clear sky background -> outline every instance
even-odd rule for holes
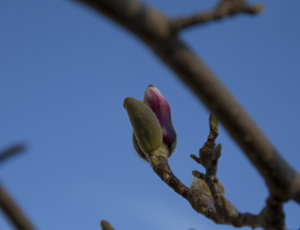
[[[100,230],[99,223],[103,218],[108,221],[118,230],[134,229],[139,230],[232,230],[232,226],[219,226],[194,211],[186,200],[175,193],[156,176],[149,165],[137,157],[132,145],[132,130],[127,114],[122,105],[126,96],[142,99],[148,84],[152,84],[158,88],[169,102],[176,131],[178,135],[178,147],[169,162],[176,176],[187,185],[191,183],[193,170],[203,171],[203,167],[195,163],[188,155],[196,154],[206,140],[209,131],[208,126],[209,111],[143,43],[125,30],[86,6],[69,1],[54,0],[50,1],[0,1],[0,150],[19,142],[26,142],[27,152],[0,165],[0,182],[7,189],[39,230]],[[266,10],[260,15],[254,17],[243,15],[183,31],[180,35],[197,55],[201,56],[249,113],[289,164],[299,171],[300,160],[298,147],[300,123],[299,92],[300,79],[300,1],[262,1]],[[225,186],[227,198],[242,212],[259,213],[264,206],[268,193],[263,180],[221,125],[217,143],[222,143],[223,149],[219,164],[218,176]],[[147,0],[146,2],[173,17],[211,8],[218,1],[204,0]],[[286,224],[289,229],[299,229],[300,206],[290,201],[284,207],[286,214]],[[14,229],[0,211],[0,230]]]

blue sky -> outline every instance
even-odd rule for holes
[[[153,172],[150,166],[137,157],[132,145],[132,130],[127,114],[122,105],[126,96],[142,99],[148,84],[152,84],[158,88],[169,102],[176,131],[178,135],[178,147],[169,162],[176,176],[187,185],[191,183],[193,170],[203,171],[202,166],[196,164],[188,155],[196,154],[206,140],[208,133],[208,111],[168,68],[162,64],[144,44],[128,32],[85,6],[69,1],[1,1],[0,6],[0,148],[3,149],[15,143],[25,142],[28,148],[25,153],[0,166],[0,181],[27,214],[37,228],[45,230],[61,229],[65,230],[100,229],[99,222],[103,219],[108,221],[118,230],[133,229],[154,230],[203,230],[235,229],[230,226],[219,226],[193,211],[188,203],[163,183]],[[299,1],[261,1],[265,6],[265,10],[261,15],[254,17],[243,15],[183,31],[180,35],[197,54],[201,56],[249,113],[289,164],[298,170],[300,159],[297,147],[299,140],[300,56]],[[268,194],[263,180],[221,125],[218,143],[222,143],[223,149],[219,165],[218,176],[225,186],[227,198],[242,212],[260,213]],[[175,0],[147,0],[146,2],[173,17],[189,14],[196,11],[210,9],[217,1]],[[289,201],[285,206],[287,228],[299,229],[299,205]],[[0,212],[0,230],[9,230],[13,229]]]

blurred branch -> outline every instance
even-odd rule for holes
[[[6,149],[1,152],[0,153],[0,164],[2,163],[6,160],[24,151],[25,149],[25,145],[23,144],[19,144],[15,145]]]
[[[300,174],[290,167],[287,163],[277,152],[266,137],[254,122],[235,99],[200,58],[195,55],[183,41],[173,32],[172,21],[163,14],[154,9],[143,4],[135,0],[75,0],[90,6],[94,9],[107,16],[133,33],[146,43],[152,50],[169,68],[173,70],[186,86],[190,88],[194,93],[218,119],[257,169],[265,180],[271,194],[275,197],[279,198],[283,201],[293,199],[300,204]]]
[[[225,18],[229,16],[233,16],[242,13],[250,14],[251,15],[255,15],[261,12],[263,8],[262,5],[259,4],[251,6],[247,4],[244,0],[222,0],[217,6],[214,10],[206,12],[200,12],[193,15],[184,17],[180,17],[171,21],[171,26],[175,32],[191,26],[210,22],[216,20],[224,19]]]
[[[11,221],[16,228],[20,230],[35,230],[35,228],[33,226],[24,214],[17,205],[12,199],[9,195],[0,184],[0,207]]]
[[[32,230],[36,229],[33,226],[10,196],[0,184],[0,207],[11,221],[16,228],[20,230]],[[6,160],[24,151],[25,149],[25,145],[23,144],[18,144],[13,146],[6,149],[0,153],[0,163],[2,163]]]

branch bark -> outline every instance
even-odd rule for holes
[[[300,204],[300,177],[299,173],[289,166],[285,160],[279,155],[270,142],[250,117],[229,92],[220,82],[210,69],[205,65],[203,61],[192,52],[187,45],[182,42],[172,28],[172,20],[160,12],[137,1],[133,0],[75,0],[90,6],[99,12],[105,15],[124,27],[140,38],[169,68],[173,70],[182,82],[193,91],[193,92],[206,106],[216,116],[260,173],[264,179],[272,196],[279,198],[283,201],[292,199]]]
[[[35,228],[33,226],[24,214],[13,200],[1,185],[0,183],[0,207],[11,221],[16,228],[16,229],[21,230],[35,230]]]
[[[217,6],[214,10],[206,12],[197,13],[191,16],[184,17],[180,17],[171,21],[172,26],[174,31],[182,30],[182,29],[197,25],[206,23],[210,22],[214,20],[220,20],[226,18],[226,17],[236,15],[241,13],[252,14],[256,14],[260,13],[263,9],[262,5],[258,4],[253,6],[248,5],[244,0],[222,0]]]
[[[192,159],[203,166],[207,170],[205,175],[197,171],[193,171],[193,176],[199,179],[193,181],[192,188],[205,188],[203,184],[203,179],[209,188],[209,190],[214,201],[214,205],[218,219],[222,223],[230,224],[236,227],[251,226],[253,229],[257,227],[262,227],[267,230],[271,230],[275,229],[280,230],[286,230],[284,222],[285,218],[283,211],[283,204],[282,200],[270,195],[266,202],[266,206],[259,215],[255,215],[248,213],[240,213],[225,197],[225,190],[222,184],[216,177],[218,165],[218,160],[221,155],[221,145],[215,146],[215,141],[218,135],[218,123],[214,116],[211,114],[209,119],[210,123],[210,132],[207,141],[199,151],[199,159],[196,155],[191,155]]]

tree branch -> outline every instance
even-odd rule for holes
[[[195,211],[203,215],[217,223],[220,223],[212,200],[210,198],[203,190],[197,189],[191,189],[185,186],[173,173],[169,166],[168,161],[166,157],[162,155],[158,156],[154,155],[149,158],[151,166],[153,170],[161,179],[164,182],[176,192],[184,198],[187,199]]]
[[[4,162],[6,160],[13,156],[14,156],[19,153],[23,152],[25,149],[25,145],[23,144],[18,144],[16,145],[15,145],[6,149],[1,152],[0,153],[0,164]]]
[[[133,33],[146,43],[152,50],[169,68],[173,70],[186,86],[190,88],[194,93],[206,106],[209,110],[213,112],[253,164],[264,178],[270,192],[274,197],[278,197],[283,201],[293,199],[300,204],[300,175],[292,168],[287,163],[277,152],[259,128],[234,98],[199,57],[198,57],[181,41],[177,35],[173,33],[171,20],[161,13],[154,9],[134,0],[75,0],[86,4],[103,14],[107,16]]]
[[[0,184],[0,207],[11,221],[16,228],[20,230],[32,230],[36,229],[33,226],[10,196]],[[18,144],[3,150],[0,154],[0,163],[2,163],[6,160],[24,151],[25,149],[25,145],[23,144]]]
[[[13,200],[0,184],[0,207],[11,221],[16,228],[16,229],[23,230],[35,230],[35,228],[33,226],[24,214]]]
[[[199,179],[194,178],[191,187],[198,189],[203,189],[210,193],[212,198],[214,201],[214,205],[219,223],[232,225],[236,227],[251,226],[252,228],[261,227],[265,229],[271,230],[275,229],[280,230],[285,230],[283,207],[283,201],[279,198],[271,196],[267,199],[266,206],[259,215],[255,215],[248,213],[240,213],[225,197],[225,190],[222,184],[216,177],[218,165],[218,160],[221,155],[221,144],[218,144],[215,148],[215,141],[218,135],[218,122],[214,115],[210,114],[210,133],[207,141],[199,151],[199,158],[194,155],[190,155],[196,162],[200,164],[207,170],[205,175],[197,171],[193,171],[193,176]],[[206,184],[209,189],[204,188]]]
[[[203,12],[197,13],[193,15],[184,17],[180,17],[171,21],[171,27],[173,28],[174,32],[181,30],[188,27],[205,23],[211,22],[211,21],[223,19],[229,16],[233,16],[242,13],[250,14],[251,15],[255,15],[261,12],[263,8],[262,5],[259,4],[251,6],[247,4],[244,0],[222,0],[213,11]]]
[[[191,205],[195,211],[205,216],[209,219],[213,220],[216,224],[225,224],[232,225],[238,227],[246,226],[250,226],[254,228],[261,226],[261,222],[259,222],[264,220],[259,218],[259,216],[248,213],[239,213],[237,209],[222,195],[220,195],[219,188],[213,177],[210,184],[210,188],[213,195],[213,200],[203,189],[197,188],[188,188],[175,176],[171,170],[166,157],[162,155],[157,156],[153,155],[154,156],[150,156],[150,162],[154,172],[170,187],[177,193],[187,200]],[[265,214],[268,215],[271,221],[274,215],[270,215],[269,210],[266,210]],[[265,226],[269,226],[269,222],[265,222]],[[208,172],[206,176],[210,176]]]

